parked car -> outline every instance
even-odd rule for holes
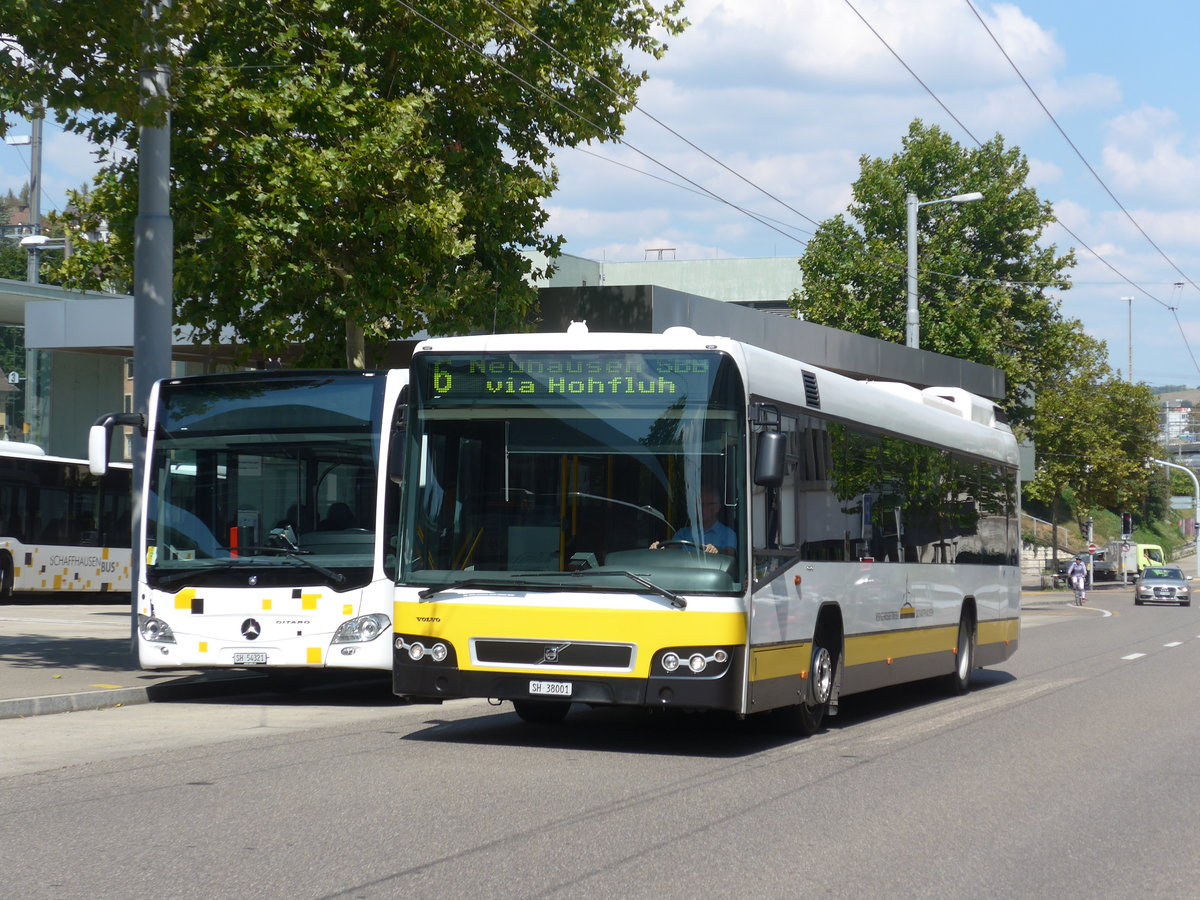
[[[1134,605],[1142,605],[1147,602],[1162,602],[1177,603],[1182,606],[1190,606],[1189,578],[1179,568],[1166,566],[1147,566],[1143,571],[1134,589]]]

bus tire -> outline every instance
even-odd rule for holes
[[[7,603],[12,601],[14,594],[14,572],[11,558],[6,554],[0,558],[0,603]]]
[[[975,630],[973,618],[964,610],[959,622],[954,665],[954,670],[944,678],[944,685],[949,693],[956,696],[968,693],[970,686],[970,680],[974,665]]]
[[[821,728],[829,707],[837,665],[836,650],[825,646],[825,641],[819,631],[813,645],[808,678],[805,684],[805,700],[799,704],[774,710],[769,714],[777,731],[794,736],[811,736]]]
[[[567,715],[571,705],[570,701],[526,700],[513,700],[514,709],[519,718],[528,723],[552,725],[561,723]]]

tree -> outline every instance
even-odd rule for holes
[[[0,241],[0,278],[15,280],[25,280],[27,273],[27,266],[26,251],[21,248],[16,240],[4,237]]]
[[[1007,148],[999,135],[976,150],[962,148],[939,129],[914,120],[903,142],[903,151],[887,160],[863,157],[848,214],[821,223],[800,262],[805,284],[792,303],[810,321],[898,342],[905,341],[907,240],[905,196],[909,191],[925,202],[977,190],[985,194],[982,203],[930,205],[919,212],[921,347],[1001,369],[1006,375],[1007,395],[1003,403],[1018,432],[1035,440],[1037,476],[1024,490],[1028,496],[1052,504],[1056,524],[1058,499],[1070,488],[1080,519],[1097,506],[1141,506],[1152,490],[1146,460],[1154,454],[1158,413],[1148,386],[1123,383],[1108,367],[1105,345],[1087,336],[1080,321],[1065,319],[1048,289],[1068,289],[1067,272],[1074,264],[1074,254],[1038,244],[1054,213],[1026,183],[1029,164],[1017,148]]]
[[[445,334],[478,328],[521,329],[535,297],[522,247],[555,255],[563,239],[546,233],[543,201],[556,187],[551,148],[617,135],[646,74],[632,71],[623,57],[630,51],[660,56],[666,48],[657,35],[679,33],[681,0],[667,0],[659,9],[642,0],[596,0],[592,2],[427,0],[418,12],[402,0],[285,0],[268,4],[246,0],[201,0],[168,8],[155,23],[130,13],[130,4],[99,2],[68,14],[64,5],[15,1],[18,12],[0,12],[0,33],[17,34],[23,56],[16,62],[0,58],[0,107],[12,109],[43,95],[62,122],[104,147],[117,140],[136,146],[139,111],[133,78],[141,47],[157,28],[172,48],[172,201],[175,212],[176,318],[212,341],[232,325],[248,349],[274,353],[299,343],[306,364],[332,364],[345,346],[351,363],[362,364],[361,343],[406,337],[423,329]],[[137,190],[136,161],[118,157],[79,207],[78,229],[106,218],[116,239],[106,245],[80,246],[61,274],[76,288],[128,283]]]
[[[1115,377],[1107,363],[1105,345],[1083,333],[1081,326],[1072,333],[1072,340],[1056,349],[1061,371],[1057,384],[1038,395],[1032,427],[1037,449],[1036,478],[1023,489],[1029,497],[1051,503],[1056,510],[1053,520],[1057,523],[1057,502],[1068,485],[1075,494],[1075,513],[1082,532],[1089,511],[1103,507],[1115,509],[1142,507],[1152,488],[1153,472],[1146,463],[1157,454],[1158,411],[1149,387],[1143,384],[1134,385]]]
[[[918,120],[911,123],[901,152],[888,159],[863,158],[848,212],[821,223],[800,261],[804,288],[793,297],[793,305],[809,321],[901,343],[905,342],[907,241],[905,195],[912,191],[922,202],[980,190],[985,200],[967,204],[938,204],[918,211],[921,348],[1000,368],[1005,372],[1008,392],[1005,405],[1016,422],[1026,421],[1032,413],[1024,398],[1049,380],[1057,365],[1045,350],[1066,340],[1071,326],[1060,317],[1057,302],[1046,294],[1047,288],[1067,289],[1066,272],[1074,263],[1073,250],[1059,256],[1055,248],[1037,243],[1054,214],[1027,184],[1028,162],[1017,148],[1007,148],[999,135],[977,149],[964,149],[936,126],[927,127]]]

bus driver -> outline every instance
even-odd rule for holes
[[[653,542],[649,548],[656,550],[675,542],[686,542],[699,546],[707,553],[720,553],[730,555],[735,553],[737,538],[735,531],[717,519],[723,504],[718,492],[710,486],[706,486],[701,489],[701,509],[703,528],[698,532],[691,522],[677,531],[670,542]]]

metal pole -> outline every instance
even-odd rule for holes
[[[133,393],[134,411],[147,416],[151,389],[155,381],[170,376],[173,306],[172,291],[173,269],[173,227],[170,210],[170,119],[166,104],[169,97],[169,70],[164,60],[166,46],[155,42],[145,47],[140,77],[142,109],[161,102],[162,118],[158,124],[139,127],[139,210],[135,221],[134,280]],[[138,525],[144,501],[142,488],[146,466],[144,437],[135,429],[133,437],[133,502],[131,635],[136,653],[137,587],[144,562]],[[150,0],[145,7],[145,15],[152,26],[170,6],[169,0]]]
[[[1132,317],[1132,305],[1133,297],[1123,297],[1121,299],[1127,302],[1128,342],[1128,358],[1127,381],[1132,384],[1133,382],[1133,340]]]
[[[919,203],[915,193],[909,192],[906,196],[907,271],[907,291],[906,346],[919,349],[920,341],[920,333],[918,299],[917,256],[917,218]]]
[[[29,225],[33,236],[41,233],[41,217],[40,208],[42,169],[44,106],[39,102],[34,108],[30,122],[32,131],[31,142],[31,160],[29,192]],[[40,249],[36,244],[28,247],[26,282],[37,284],[40,279]]]
[[[1194,486],[1195,517],[1193,523],[1193,539],[1197,577],[1200,577],[1200,527],[1196,527],[1200,524],[1200,481],[1193,470],[1189,467],[1163,460],[1151,460],[1154,462],[1165,466],[1183,471],[1188,474]]]

